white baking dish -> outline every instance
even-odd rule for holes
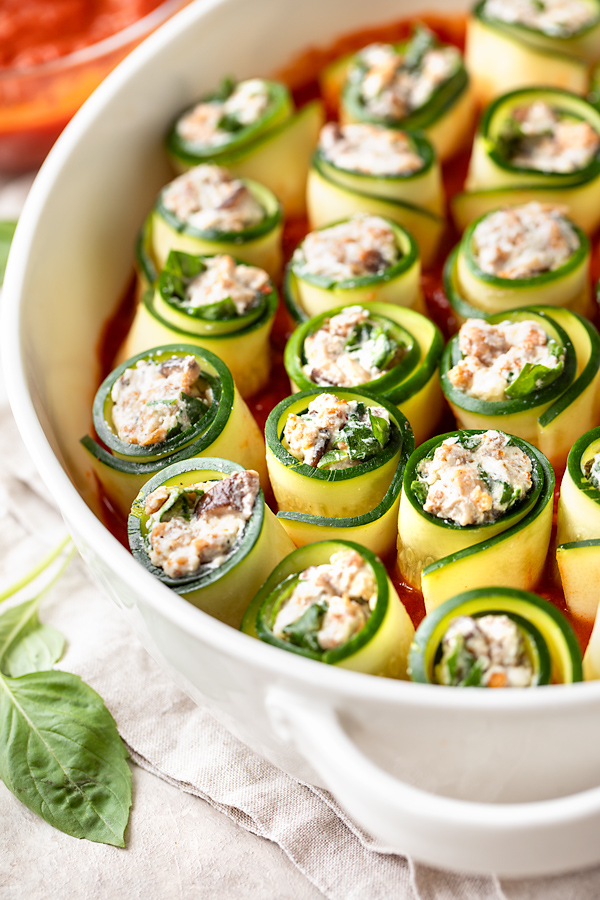
[[[342,32],[419,11],[421,0],[373,0],[368,4],[354,0],[208,0],[191,5],[153,36],[114,72],[74,119],[50,155],[33,188],[18,229],[6,279],[2,328],[3,353],[11,401],[23,436],[88,565],[102,588],[123,610],[141,641],[195,699],[208,706],[244,741],[295,776],[328,787],[356,821],[390,847],[434,865],[511,875],[555,872],[600,862],[600,683],[517,692],[457,690],[387,681],[321,665],[256,642],[207,617],[154,580],[104,528],[94,513],[94,499],[77,439],[89,429],[91,400],[99,377],[95,354],[102,325],[114,309],[131,274],[135,234],[158,188],[171,177],[162,148],[163,133],[173,114],[228,73],[243,76],[268,74],[311,44],[325,45]],[[426,8],[450,9],[454,4],[439,0]]]

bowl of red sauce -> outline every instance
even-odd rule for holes
[[[2,0],[0,7],[0,174],[16,174],[39,166],[59,134],[72,116],[108,73],[139,43],[188,0],[50,0]]]

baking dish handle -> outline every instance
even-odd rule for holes
[[[546,875],[588,866],[600,861],[600,786],[561,798],[517,804],[471,802],[438,795],[398,780],[373,762],[359,749],[343,728],[336,711],[325,703],[316,702],[274,685],[270,690],[266,702],[272,726],[281,739],[293,743],[341,805],[357,824],[385,844],[386,850],[410,855],[425,863],[454,870],[496,874],[508,877]]]

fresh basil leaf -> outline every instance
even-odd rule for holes
[[[192,515],[195,509],[199,498],[204,492],[200,490],[192,490],[182,487],[171,487],[169,493],[169,497],[156,513],[150,517],[157,522],[163,522],[168,521],[175,517],[183,518],[186,521],[190,521]]]
[[[396,355],[398,348],[398,343],[394,340],[382,329],[377,329],[373,334],[372,339],[369,345],[370,367],[385,370],[391,363]]]
[[[436,680],[442,684],[461,687],[472,686],[481,686],[483,667],[481,663],[466,646],[463,634],[457,634],[454,639],[452,648],[445,647],[440,661],[436,667]]]
[[[205,416],[208,411],[208,406],[202,398],[194,397],[182,392],[181,397],[185,404],[185,411],[190,422],[190,427],[195,425]]]
[[[386,419],[373,413],[372,410],[369,410],[369,416],[372,429],[374,435],[381,447],[385,447],[389,441],[390,435],[390,424]]]
[[[323,455],[317,464],[317,468],[324,468],[335,463],[346,460],[350,458],[348,451],[345,449],[335,447]]]
[[[418,501],[422,506],[426,502],[429,491],[429,485],[424,481],[420,479],[416,479],[411,484],[411,491]]]
[[[373,325],[367,322],[362,322],[353,326],[345,342],[344,347],[347,351],[359,350],[370,340],[373,329]]]
[[[219,86],[215,91],[205,97],[206,102],[224,102],[229,98],[236,88],[236,81],[230,76],[226,76],[222,80]]]
[[[478,474],[480,478],[486,486],[491,494],[493,489],[494,480],[485,470],[481,465],[478,465]]]
[[[131,774],[126,760],[128,753],[118,734],[115,723],[100,697],[78,677],[65,672],[49,671],[27,674],[17,679],[0,677],[0,777],[8,789],[30,809],[58,829],[72,836],[122,847],[131,805]]]
[[[177,305],[182,305],[185,300],[185,292],[188,284],[196,277],[206,270],[206,265],[200,257],[180,251],[170,251],[165,267],[159,276],[157,285],[159,292],[165,301]]]
[[[560,361],[553,367],[548,367],[541,364],[526,363],[523,367],[518,375],[507,387],[505,391],[507,397],[514,399],[523,397],[552,383],[559,377],[563,370],[564,366],[564,362]]]
[[[418,70],[420,67],[426,54],[435,47],[436,43],[435,35],[427,28],[421,25],[415,27],[413,35],[405,48],[404,57],[402,64],[402,68],[410,71]]]
[[[377,454],[380,448],[380,444],[369,425],[366,421],[361,421],[353,417],[348,419],[347,423],[340,432],[340,436],[336,443],[346,443],[350,459],[355,460],[363,460],[371,457]]]
[[[318,653],[323,651],[317,640],[317,634],[321,627],[323,618],[328,609],[328,604],[323,601],[317,601],[310,606],[299,618],[282,629],[283,633],[289,641],[294,645]]]
[[[476,658],[467,675],[458,684],[458,686],[467,687],[471,686],[476,687],[482,687],[483,666],[480,660]]]
[[[210,321],[229,320],[237,317],[237,312],[234,302],[229,298],[225,298],[217,302],[196,307],[187,307],[198,317]]]
[[[456,442],[465,449],[470,450],[475,450],[480,444],[483,437],[479,434],[470,435],[460,431]]]
[[[43,671],[51,668],[61,657],[64,649],[65,639],[58,630],[39,621],[38,614],[39,598],[37,597],[4,611],[0,617],[0,672],[14,678],[33,672]]]
[[[225,113],[219,120],[217,124],[217,129],[231,133],[236,133],[245,127],[243,122],[240,121],[238,113]]]
[[[0,223],[0,286],[3,282],[8,256],[13,237],[17,223],[16,221],[2,220]]]

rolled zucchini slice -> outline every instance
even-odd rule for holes
[[[595,327],[582,316],[564,309],[540,306],[527,308],[489,317],[483,324],[474,319],[460,330],[465,344],[474,351],[464,360],[457,335],[447,344],[440,366],[442,388],[461,429],[495,428],[499,423],[505,431],[528,441],[541,450],[555,468],[561,470],[565,465],[571,447],[583,428],[589,428],[599,419],[600,337]],[[507,385],[503,375],[495,375],[505,363],[508,368],[519,353],[518,341],[530,339],[542,341],[544,332],[548,343],[539,346],[540,362],[526,362],[522,368],[504,369],[512,379]],[[504,351],[486,357],[486,348],[495,335],[510,336],[511,331],[517,342],[517,347],[504,345]],[[498,389],[497,399],[486,399],[481,393]]]
[[[431,320],[413,310],[391,304],[371,303],[366,307],[338,307],[314,317],[299,325],[290,337],[285,349],[284,362],[293,391],[308,390],[329,385],[342,387],[356,385],[362,369],[366,366],[365,375],[375,375],[361,383],[369,392],[394,404],[409,419],[417,445],[434,434],[443,409],[443,401],[438,375],[438,367],[443,348],[441,332]],[[363,320],[353,326],[347,336],[341,362],[348,361],[351,368],[346,369],[338,363],[330,372],[311,368],[310,340],[338,315],[338,322],[351,321],[352,313],[363,309]],[[351,383],[342,377],[345,371],[355,378]],[[329,354],[333,358],[336,340],[334,336]],[[318,365],[318,344],[314,351],[316,365]],[[395,361],[395,365],[386,365],[386,360]],[[379,367],[373,368],[373,363],[378,363]]]
[[[202,484],[208,496],[207,482],[219,482],[245,470],[235,463],[225,459],[208,457],[181,461],[166,467],[145,484],[132,506],[128,522],[129,544],[134,557],[164,584],[205,612],[234,627],[239,627],[244,612],[253,596],[271,571],[294,547],[266,504],[260,487],[257,493],[248,518],[232,545],[207,561],[198,560],[199,564],[193,571],[191,564],[180,574],[170,574],[172,561],[164,554],[155,558],[156,546],[152,547],[151,538],[158,514],[149,510],[146,502],[149,495],[161,489],[167,500],[159,511],[159,522],[167,526],[176,517],[173,527],[182,531],[192,522],[200,518],[196,507],[199,492],[194,490],[195,485]],[[177,551],[178,560],[191,559],[193,555],[178,536]],[[209,533],[213,524],[209,521],[207,527]]]
[[[326,540],[296,549],[278,565],[258,592],[243,618],[242,632],[279,648],[317,661],[368,674],[406,679],[407,657],[414,630],[410,617],[398,596],[381,561],[367,547],[345,540]],[[330,606],[336,602],[329,593],[315,596],[315,602],[310,605],[310,567],[326,567],[334,585],[338,587],[348,612],[355,615],[355,626],[332,638],[327,617]],[[298,605],[299,616],[294,620],[292,612],[287,614],[290,602],[297,602],[294,592],[299,584],[304,588],[306,610]],[[359,587],[352,566],[359,571],[363,583]],[[282,613],[291,621],[282,627]],[[372,594],[368,602],[362,595],[367,592]]]
[[[479,0],[468,19],[465,58],[478,102],[483,106],[496,97],[514,89],[541,85],[567,90],[584,96],[588,86],[588,65],[599,56],[600,26],[600,5],[594,0],[575,3],[582,14],[583,27],[573,29],[573,18],[550,24],[545,8],[530,4],[525,16],[530,24],[519,21],[515,3],[495,0]],[[568,3],[563,8],[568,16]],[[528,5],[522,4],[521,13]]]
[[[465,186],[466,194],[460,195],[453,201],[453,211],[460,226],[500,205],[534,200],[566,207],[570,218],[588,233],[595,230],[600,222],[600,113],[586,100],[567,91],[551,88],[526,88],[513,91],[494,100],[484,112],[475,139]]]
[[[228,254],[266,270],[273,279],[279,277],[282,265],[281,241],[283,226],[282,207],[273,192],[259,182],[246,178],[236,178],[228,170],[212,165],[201,165],[172,181],[159,193],[153,209],[143,226],[137,248],[137,268],[147,282],[153,270],[160,271],[165,265],[170,252],[176,250],[191,254]]]
[[[324,119],[323,104],[318,100],[311,101],[296,113],[289,89],[281,83],[264,79],[252,79],[236,83],[226,78],[217,91],[203,98],[178,116],[168,133],[166,141],[167,149],[177,171],[182,172],[201,163],[212,162],[226,167],[238,177],[254,179],[269,188],[278,198],[289,217],[304,214],[306,181],[311,155]]]
[[[124,516],[128,515],[133,501],[147,480],[168,465],[197,456],[223,456],[258,472],[262,484],[268,485],[264,454],[264,442],[255,420],[235,387],[231,374],[225,364],[211,352],[190,344],[171,344],[144,351],[122,363],[102,383],[95,396],[93,407],[93,424],[98,441],[88,435],[80,441],[88,454],[91,466],[108,497]],[[179,360],[195,363],[200,371],[191,396],[186,385],[188,396],[184,397],[185,390],[170,389],[167,380],[169,367]],[[138,397],[123,397],[121,404],[122,438],[113,416],[115,405],[114,395],[127,389],[127,379]],[[162,379],[155,374],[162,369],[167,374]],[[145,420],[149,423],[144,434],[141,429]]]
[[[267,466],[272,487],[280,510],[333,519],[352,519],[370,513],[385,497],[401,459],[404,446],[410,446],[412,434],[408,421],[392,404],[363,390],[339,389],[304,391],[282,400],[271,412],[266,423]]]
[[[249,397],[263,388],[268,382],[271,362],[269,340],[278,302],[277,292],[264,271],[226,254],[216,256],[194,255],[179,251],[171,251],[164,269],[160,272],[153,288],[144,293],[137,308],[133,322],[120,353],[121,357],[136,355],[149,347],[174,341],[183,341],[215,352],[229,369],[243,397]],[[194,300],[195,292],[200,292],[200,300]],[[226,294],[230,288],[234,299]],[[207,302],[213,296],[216,302]],[[251,302],[244,308],[246,300]]]
[[[596,427],[583,434],[574,444],[569,454],[561,485],[557,522],[557,560],[568,609],[578,618],[591,623],[596,616],[600,595],[600,533],[600,481],[598,477],[598,461],[600,457],[600,428]]]
[[[340,113],[342,122],[369,122],[387,127],[423,131],[436,150],[440,160],[444,161],[458,152],[469,137],[474,114],[474,100],[466,68],[456,47],[439,43],[433,33],[424,27],[418,26],[409,40],[396,45],[374,44],[364,48],[349,61],[346,82],[342,92]],[[427,74],[434,67],[438,70],[432,79]]]
[[[417,630],[409,655],[409,670],[412,681],[464,687],[534,687],[551,683],[574,683],[582,680],[581,650],[575,633],[562,613],[549,602],[532,593],[503,587],[469,590],[449,599],[427,615]]]
[[[486,433],[473,431],[452,432],[433,438],[416,449],[406,465],[399,514],[398,563],[404,581],[423,592],[426,610],[430,611],[455,594],[465,589],[495,585],[525,589],[534,587],[543,571],[551,534],[553,506],[554,473],[546,457],[528,442],[496,431],[486,432],[495,438],[504,454],[509,447],[521,472],[530,466],[530,488],[524,487],[514,469],[508,473],[492,456],[491,462],[468,459],[467,467],[448,458],[450,466],[456,465],[456,486],[465,483],[464,497],[456,497],[455,516],[450,518],[448,486],[436,487],[431,504],[421,476],[423,468],[443,442],[451,439],[467,451],[476,451]],[[441,513],[437,515],[424,509],[426,503]],[[518,450],[530,461],[527,465]],[[473,506],[479,515],[472,514]]]
[[[485,212],[467,227],[460,242],[446,260],[443,277],[444,289],[457,322],[461,324],[468,318],[484,317],[526,306],[540,305],[566,308],[585,315],[592,315],[593,307],[589,278],[591,251],[590,243],[584,231],[555,208],[530,202]],[[505,254],[507,245],[512,244],[514,258],[491,257],[495,242],[503,240]],[[547,241],[540,254],[539,242],[541,231],[552,233],[556,249],[551,249]],[[529,266],[520,252],[531,248],[530,260],[535,258],[534,266]]]
[[[420,287],[421,262],[417,245],[412,235],[396,223],[379,216],[358,214],[353,217],[316,230],[310,233],[296,249],[286,270],[283,289],[284,302],[293,320],[300,322],[340,306],[368,304],[375,301],[415,308],[423,303]]]

